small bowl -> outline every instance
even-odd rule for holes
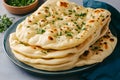
[[[14,14],[23,15],[21,14],[26,14],[33,11],[37,8],[38,4],[38,0],[36,0],[32,3],[30,5],[24,6],[19,7],[15,6],[8,5],[6,2],[8,0],[3,0],[3,4],[4,6],[10,13]]]

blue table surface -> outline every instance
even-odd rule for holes
[[[0,33],[0,80],[81,80],[80,77],[80,75],[74,75],[66,76],[62,76],[57,78],[51,77],[47,77],[49,76],[44,77],[41,75],[35,75],[31,73],[27,72],[22,69],[18,67],[10,61],[10,60],[5,53],[3,49],[2,41],[4,34],[5,33]],[[0,0],[0,15],[6,14],[11,17],[15,17],[15,18],[14,22],[21,18],[22,17],[26,15],[24,15],[20,16],[11,14],[5,9],[2,3],[2,0]],[[120,0],[100,0],[98,1],[102,1],[112,5],[114,7],[119,11],[120,11]],[[73,1],[82,5],[82,0],[70,0]],[[39,0],[41,1],[40,4],[40,5],[46,0],[42,1],[44,0]],[[107,80],[109,80],[108,78]]]

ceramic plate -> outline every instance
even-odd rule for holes
[[[48,75],[54,75],[52,74],[57,75],[63,74],[61,75],[68,74],[79,72],[90,68],[96,65],[97,64],[91,64],[93,65],[79,67],[68,70],[56,72],[45,71],[43,70],[36,69],[25,64],[16,59],[12,52],[11,51],[9,43],[8,39],[9,41],[9,35],[13,32],[15,32],[17,25],[25,19],[27,17],[24,17],[20,19],[9,28],[6,32],[4,36],[4,42],[3,40],[4,48],[4,49],[8,56],[12,61],[13,62],[20,67],[26,70],[37,73]],[[119,30],[114,28],[117,28],[116,21],[114,20],[117,20],[113,18],[115,18],[113,14],[112,16],[112,20],[110,25],[110,29],[114,35],[120,34],[117,32],[120,32],[116,30]],[[100,6],[101,5],[94,4],[93,7],[96,8],[96,6]],[[112,9],[113,8],[109,9],[111,8],[108,7],[109,8],[107,9],[114,10],[114,8]],[[99,2],[99,3],[104,4],[104,3]],[[112,24],[116,23],[115,24],[115,25]],[[106,3],[105,5],[107,5]],[[104,5],[103,7],[104,9]],[[106,7],[105,8],[108,8]]]

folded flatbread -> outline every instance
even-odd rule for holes
[[[31,15],[26,18],[23,22],[19,24],[16,30],[16,35],[19,40],[26,44],[37,46],[41,47],[45,49],[50,49],[61,50],[71,48],[75,46],[77,46],[81,44],[89,37],[99,28],[103,28],[103,27],[107,22],[108,24],[108,20],[110,20],[110,12],[104,9],[99,9],[85,8],[81,6],[75,4],[75,3],[67,1],[68,0],[48,0],[35,12]]]
[[[113,36],[109,30],[104,36],[97,40],[94,44],[90,45],[88,49],[82,50],[82,54],[83,53],[81,56],[78,52],[77,54],[75,53],[68,54],[70,55],[68,56],[57,58],[48,58],[50,59],[44,58],[33,58],[20,54],[20,53],[13,50],[13,52],[16,58],[24,63],[29,65],[35,68],[44,70],[53,71],[58,71],[72,69],[70,68],[77,67],[87,65],[89,65],[95,63],[102,62],[105,58],[111,54],[114,49],[117,42],[117,41],[116,37]]]
[[[17,59],[24,63],[33,67],[39,69],[50,71],[56,71],[67,70],[76,67],[93,64],[95,63],[102,62],[105,58],[111,54],[114,49],[116,45],[117,41],[116,37],[111,34],[108,27],[111,19],[110,16],[110,12],[104,9],[98,8],[100,9],[85,8],[67,0],[48,0],[36,11],[32,14],[29,16],[17,26],[16,31],[10,34],[9,41],[11,50]]]

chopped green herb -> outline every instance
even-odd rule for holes
[[[59,20],[63,20],[63,18],[56,18]]]
[[[62,36],[62,32],[60,32],[56,34],[58,35],[56,36]]]
[[[6,2],[8,5],[21,7],[22,6],[26,6],[34,2],[36,0],[6,0]]]
[[[82,21],[82,25],[85,25],[84,21],[83,23]]]
[[[74,22],[74,24],[76,24],[77,28],[80,29],[82,28],[77,24],[77,22]]]
[[[82,28],[82,30],[86,30],[88,28]]]
[[[47,52],[49,51],[42,50],[41,52],[45,54],[49,53]]]
[[[33,24],[39,24],[37,22]]]
[[[45,17],[49,17],[47,14]]]
[[[65,31],[66,36],[68,36],[72,37],[72,32]]]
[[[79,13],[81,14],[75,14],[75,16],[78,16],[82,18],[86,16],[88,14],[84,13]]]
[[[27,26],[27,28],[30,28],[30,26]]]
[[[45,9],[49,9],[50,8],[46,6]]]
[[[73,10],[74,13],[77,11]]]
[[[43,29],[37,29],[37,34],[41,34],[45,33],[45,30]]]
[[[82,17],[86,16],[86,13],[82,13],[78,16],[82,16]]]
[[[73,14],[71,13],[70,11],[69,15]]]
[[[67,25],[68,25],[68,23],[64,23]]]
[[[96,17],[91,14],[92,18],[94,18]]]
[[[56,21],[52,21],[52,24],[56,23],[54,22]]]
[[[74,24],[77,24],[77,22],[74,22]]]
[[[76,39],[81,39],[77,37],[76,37]]]
[[[100,17],[104,17],[101,13]]]
[[[74,12],[75,13],[77,11],[73,10],[67,10],[71,13]]]
[[[70,12],[72,12],[72,10],[67,10]]]
[[[86,23],[82,22],[81,26],[82,28],[85,24]]]
[[[91,49],[93,50],[97,50],[101,48],[98,46],[92,46]]]
[[[82,28],[78,25],[76,25],[78,29],[80,29]]]
[[[78,31],[78,29],[74,29],[77,31]]]
[[[58,15],[57,11],[55,14]]]
[[[13,22],[12,21],[12,17],[10,18],[9,19],[5,13],[3,16],[0,16],[0,32],[4,32],[6,29],[7,31],[7,29]]]

